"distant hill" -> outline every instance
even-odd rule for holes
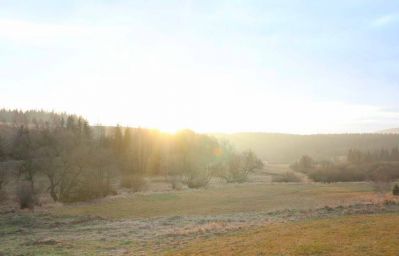
[[[379,131],[376,133],[389,134],[399,134],[399,128],[390,128],[392,129],[387,129]]]
[[[302,156],[306,154],[318,160],[326,160],[346,155],[349,149],[359,149],[363,151],[370,151],[381,150],[382,148],[389,149],[399,146],[399,134],[388,133],[384,134],[343,134],[309,135],[276,134],[270,133],[235,133],[233,134],[214,134],[217,138],[229,140],[238,150],[251,149],[263,159],[272,162],[292,163]]]

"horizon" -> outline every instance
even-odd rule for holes
[[[288,135],[308,136],[327,135],[358,135],[381,134],[385,134],[390,135],[395,134],[399,134],[399,127],[394,127],[386,129],[376,131],[368,132],[352,132],[330,133],[287,133],[275,131],[249,131],[251,130],[245,131],[226,132],[220,131],[208,131],[202,132],[188,127],[175,130],[163,130],[156,127],[134,126],[129,125],[113,124],[92,123],[83,116],[77,113],[69,113],[64,111],[58,112],[59,111],[50,110],[38,109],[40,110],[32,109],[9,109],[0,107],[0,110],[13,111],[20,111],[25,113],[30,111],[34,111],[50,113],[58,114],[73,115],[83,118],[88,121],[89,125],[93,127],[103,127],[110,128],[118,126],[122,128],[140,128],[152,130],[157,130],[163,133],[175,134],[181,131],[188,130],[205,134],[212,135],[223,135],[246,134],[265,134]]]
[[[131,2],[122,0],[113,3],[99,2],[95,3],[35,1],[4,1],[0,3],[0,74],[1,106],[6,108],[51,110],[82,115],[94,124],[146,127],[172,132],[186,128],[205,133],[268,132],[272,133],[311,134],[372,133],[377,131],[399,127],[398,55],[399,3],[386,2],[382,3],[351,1],[321,2],[301,4],[297,1],[237,1],[229,2],[219,1]]]

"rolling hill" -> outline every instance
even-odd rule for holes
[[[249,132],[245,133],[221,134],[213,134],[218,138],[230,141],[238,150],[251,149],[263,159],[271,162],[290,163],[295,161],[305,154],[319,160],[326,160],[345,155],[349,149],[358,149],[364,151],[372,151],[384,149],[390,149],[399,146],[399,134],[389,133],[379,134],[375,133],[365,134],[332,134],[310,135],[277,134],[273,133],[254,133]]]

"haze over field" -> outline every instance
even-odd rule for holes
[[[199,132],[221,132],[262,131],[288,133],[325,133],[370,132],[397,127],[399,122],[398,57],[399,3],[394,1],[315,1],[304,3],[300,1],[121,1],[0,1],[0,101],[2,107],[64,111],[84,115],[93,124],[141,126],[173,131],[187,127]]]
[[[0,0],[0,256],[91,255],[179,255],[382,256],[399,256],[399,1],[347,0],[330,1],[272,0],[56,0]]]

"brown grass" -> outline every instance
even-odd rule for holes
[[[326,206],[344,205],[356,203],[369,202],[375,198],[372,187],[367,183],[315,184],[248,184],[232,185],[204,189],[157,193],[146,193],[108,198],[90,203],[83,203],[54,208],[52,212],[57,215],[93,215],[108,218],[132,218],[187,215],[210,215],[242,212],[265,211],[271,211],[285,209],[301,209],[316,208]]]
[[[169,255],[287,255],[315,255],[346,256],[366,255],[397,256],[399,251],[399,245],[398,241],[399,231],[399,214],[393,214],[391,215],[378,215],[374,216],[368,215],[339,217],[320,220],[305,221],[282,224],[272,224],[261,228],[253,229],[248,231],[236,232],[210,239],[198,239],[190,243],[190,245],[179,251],[170,252]]]

